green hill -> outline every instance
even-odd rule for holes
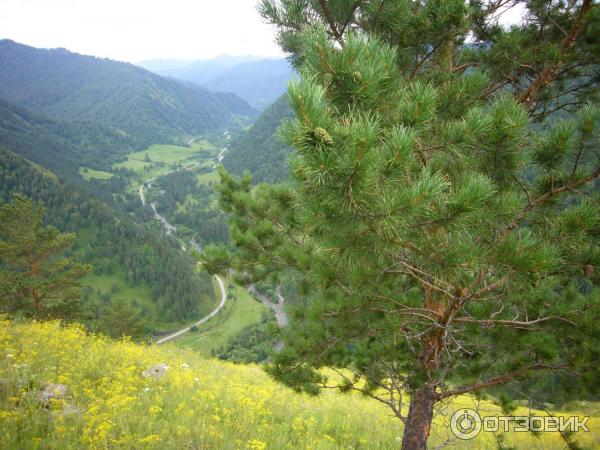
[[[0,99],[0,145],[36,163],[61,173],[76,174],[80,166],[106,170],[115,159],[136,148],[136,143],[131,137],[125,134],[91,122],[76,121],[72,122],[58,122],[34,114],[24,108],[18,107]]]
[[[225,155],[223,162],[226,169],[235,174],[241,175],[246,170],[252,174],[254,182],[281,182],[288,178],[287,158],[292,149],[280,141],[277,135],[277,129],[286,119],[292,119],[293,115],[288,103],[287,95],[284,95],[264,111],[251,128],[232,140],[229,150]]]
[[[100,318],[103,309],[111,298],[130,296],[144,310],[154,330],[196,318],[210,311],[215,303],[215,296],[210,277],[205,273],[196,271],[196,262],[189,256],[181,251],[179,242],[163,236],[162,230],[154,231],[145,226],[133,222],[130,215],[110,207],[83,189],[55,176],[51,173],[8,151],[0,148],[0,199],[9,200],[13,193],[20,193],[45,203],[47,221],[62,231],[75,231],[79,237],[74,253],[77,258],[93,265],[94,271],[88,280],[93,289],[86,297],[87,307],[95,311],[91,321]]]
[[[91,121],[125,132],[145,144],[173,142],[183,135],[198,135],[215,128],[224,128],[239,116],[253,115],[252,107],[233,94],[214,93],[159,76],[131,64],[72,53],[64,49],[38,49],[3,39],[0,43],[0,97],[10,102],[55,120],[68,121]]]

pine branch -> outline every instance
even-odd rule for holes
[[[360,381],[360,377],[356,380],[352,380],[340,371],[333,367],[330,368],[346,381],[344,388],[355,391],[374,399],[386,405],[392,409],[394,415],[404,423],[406,422],[406,417],[401,414],[402,402],[401,400],[402,396],[402,390],[396,383],[397,377],[393,376],[393,375],[389,378],[393,385],[385,385],[378,382],[373,382],[372,378],[369,381],[380,388],[388,392],[389,400],[375,394],[367,389],[356,387],[356,384]],[[400,398],[397,402],[394,393],[396,391],[399,395]],[[338,386],[322,386],[328,388],[340,388],[339,384]],[[364,371],[367,368],[363,367]]]
[[[339,31],[331,14],[327,0],[320,0],[320,3],[324,18],[325,18],[329,26],[331,33],[340,44],[343,45],[342,35]]]
[[[345,22],[340,31],[340,34],[343,36],[352,19],[353,18],[356,11],[359,7],[362,2],[361,0],[355,0],[354,4],[353,5],[350,10],[349,14]]]
[[[442,399],[473,392],[483,389],[498,385],[529,375],[530,372],[540,370],[548,370],[552,371],[566,369],[568,365],[556,365],[534,364],[525,368],[494,377],[490,378],[486,380],[446,391],[439,394],[439,399]]]
[[[561,63],[561,58],[559,57],[549,64],[544,69],[518,98],[519,102],[530,108],[536,96],[543,85],[547,84],[554,73]],[[582,30],[584,19],[587,14],[591,9],[594,6],[592,0],[584,0],[580,9],[579,14],[568,34],[563,41],[561,47],[561,55],[563,55],[573,47],[575,42]]]
[[[550,320],[559,320],[564,321],[574,326],[576,325],[571,321],[562,317],[558,316],[548,316],[532,320],[523,321],[513,320],[506,320],[476,319],[468,317],[455,318],[453,322],[472,323],[479,324],[483,326],[489,327],[498,325],[503,326],[518,328],[526,327],[544,322]]]
[[[591,181],[600,177],[600,165],[589,176],[582,179],[577,182],[573,183],[571,179],[568,180],[566,184],[557,188],[554,188],[533,200],[523,209],[507,227],[507,232],[508,232],[516,228],[519,224],[526,216],[530,211],[540,206],[550,199],[566,191],[571,191]]]

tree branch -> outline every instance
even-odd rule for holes
[[[567,368],[567,365],[560,365],[556,366],[543,364],[535,364],[518,370],[494,377],[475,383],[439,393],[439,399],[442,399],[473,392],[478,390],[505,383],[514,379],[528,375],[530,371],[541,370],[561,370]]]
[[[538,197],[528,204],[515,218],[507,227],[507,231],[510,231],[515,228],[524,218],[528,212],[542,204],[549,199],[563,192],[572,190],[588,182],[600,177],[600,166],[588,176],[574,183],[569,179],[566,184],[558,188],[549,191]]]
[[[337,28],[330,11],[329,6],[327,0],[320,0],[320,3],[324,18],[325,18],[332,34],[339,43],[343,45],[342,35]]]
[[[565,318],[558,316],[547,316],[549,317],[544,317],[533,320],[520,321],[516,320],[501,320],[481,319],[477,319],[466,317],[455,318],[453,322],[474,323],[479,324],[483,326],[494,326],[498,325],[503,326],[520,328],[529,326],[541,323],[552,319],[561,320],[567,322],[572,325],[576,325],[573,322]]]
[[[547,84],[555,71],[561,63],[560,56],[548,65],[521,94],[517,100],[529,108],[535,99],[537,94],[543,85]],[[563,41],[561,47],[561,56],[572,48],[575,42],[582,30],[584,19],[587,14],[591,9],[594,6],[592,0],[583,0],[579,13],[568,34]]]

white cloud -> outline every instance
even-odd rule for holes
[[[263,22],[256,10],[256,0],[105,0],[101,1],[81,0],[1,0],[0,5],[0,38],[6,38],[37,47],[47,48],[64,47],[76,52],[132,62],[153,58],[209,58],[219,54],[281,56],[281,52],[274,40],[275,30]]]

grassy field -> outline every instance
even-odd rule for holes
[[[104,180],[112,178],[113,174],[108,172],[96,170],[84,167],[79,167],[79,173],[85,180],[89,180],[94,178]]]
[[[190,147],[186,147],[173,145],[153,145],[144,150],[129,154],[126,161],[115,164],[113,168],[125,168],[134,171],[136,175],[136,182],[142,182],[148,179],[152,179],[172,171],[175,165],[180,165],[185,166],[204,159],[211,158],[216,153],[217,149],[205,140],[199,140],[192,143]]]
[[[392,417],[386,406],[357,394],[342,394],[332,388],[315,397],[297,393],[275,382],[256,365],[240,365],[203,358],[195,352],[170,346],[149,346],[88,335],[77,325],[62,327],[56,322],[18,324],[0,319],[0,448],[7,449],[172,449],[250,449],[254,450],[311,449],[322,450],[345,449],[398,449],[403,433],[401,423]],[[566,448],[558,433],[510,433],[503,434],[505,447],[551,450]],[[450,414],[457,409],[477,403],[474,398],[463,396],[439,409],[431,431],[430,448],[435,448],[451,436],[448,426]],[[579,445],[597,449],[600,441],[600,417],[590,412],[598,409],[597,404],[586,404],[583,410],[552,411],[557,415],[591,415],[588,425],[591,431],[576,435]],[[473,441],[452,440],[448,448],[463,450],[496,449],[496,436],[482,432]],[[65,397],[58,396],[41,406],[38,394],[49,383],[60,383],[67,388]],[[169,366],[163,376],[157,379],[141,375],[147,368],[163,363]],[[477,404],[489,414],[501,414],[500,408],[482,400]],[[528,410],[520,407],[516,413],[526,415]]]
[[[97,298],[96,291],[109,294],[113,299],[118,298],[123,298],[130,304],[135,301],[139,306],[144,306],[149,313],[152,321],[158,324],[160,320],[156,307],[151,298],[150,288],[145,285],[131,286],[126,282],[125,277],[121,269],[117,268],[112,274],[106,274],[98,275],[91,273],[85,276],[81,281],[83,286],[91,286],[94,290],[93,298]]]
[[[212,171],[207,173],[201,174],[197,177],[199,183],[208,185],[211,182],[215,183],[219,181],[219,177],[218,172],[216,169]]]
[[[267,308],[249,295],[248,291],[238,286],[227,286],[228,298],[227,302],[222,310],[214,317],[200,326],[198,331],[186,333],[174,340],[171,345],[193,349],[195,351],[206,356],[210,355],[212,350],[217,349],[226,344],[229,338],[236,336],[243,328],[249,325],[260,322],[263,312]]]

